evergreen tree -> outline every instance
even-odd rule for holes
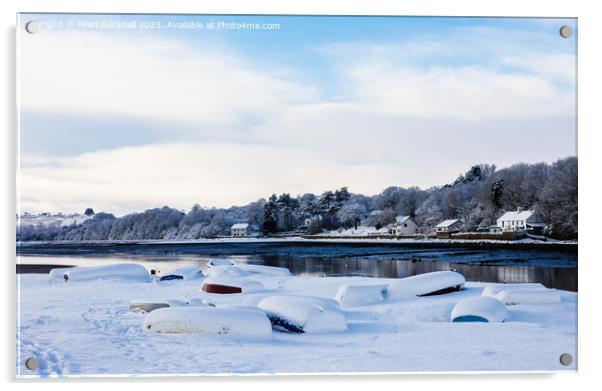
[[[338,190],[336,190],[334,194],[335,196],[335,202],[342,204],[350,199],[350,195],[347,187],[343,187]]]
[[[320,209],[323,214],[328,214],[335,200],[335,196],[332,191],[326,191],[321,195],[319,203]]]
[[[496,214],[501,209],[502,205],[502,198],[504,190],[504,184],[505,184],[504,180],[501,176],[497,176],[492,180],[490,188],[490,199],[491,205],[493,209]]]
[[[264,214],[262,230],[264,234],[268,234],[277,232],[277,215],[276,211],[277,207],[276,200],[277,200],[275,195],[272,195],[269,199],[269,201],[265,203],[264,208]]]

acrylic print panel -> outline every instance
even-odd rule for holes
[[[17,226],[17,276],[18,284],[17,375],[21,377],[123,375],[450,372],[481,371],[576,371],[577,268],[576,19],[520,18],[49,14],[20,14],[18,20],[18,74],[19,144]]]

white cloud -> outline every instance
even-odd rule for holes
[[[358,109],[400,116],[413,116],[431,118],[459,118],[470,120],[493,118],[524,118],[558,114],[573,115],[574,94],[558,91],[550,81],[533,76],[499,73],[476,67],[446,68],[437,67],[426,70],[417,70],[406,68],[388,68],[377,65],[368,64],[351,70],[350,75],[355,83],[355,95],[361,97]]]
[[[325,190],[351,183],[357,184],[354,190],[368,192],[388,186],[390,180],[400,176],[396,166],[379,163],[366,163],[359,160],[353,164],[344,164],[312,152],[308,149],[232,144],[186,144],[148,145],[89,153],[74,157],[57,159],[31,158],[22,166],[20,174],[21,206],[22,211],[79,211],[88,206],[120,214],[131,211],[168,204],[173,207],[188,208],[197,202],[207,206],[221,206],[242,205],[261,198],[267,198],[273,192],[289,192],[295,195],[310,192],[320,193]]]
[[[277,112],[284,106],[313,97],[314,91],[310,88],[283,79],[264,71],[253,69],[253,65],[234,54],[156,37],[127,36],[119,34],[105,35],[91,32],[49,31],[39,34],[23,36],[20,43],[20,104],[24,110],[52,111],[101,115],[111,114],[174,121],[174,127],[181,121],[210,125],[245,125],[249,118],[266,117]]]

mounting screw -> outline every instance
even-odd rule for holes
[[[573,31],[571,27],[567,25],[563,25],[560,29],[559,32],[562,38],[568,38],[572,36]]]
[[[37,33],[39,30],[39,23],[38,23],[34,21],[30,21],[26,23],[25,28],[25,29],[28,33],[33,34]]]
[[[26,368],[33,371],[39,368],[39,364],[38,360],[34,357],[29,357],[25,362],[25,364]]]
[[[572,363],[573,359],[570,353],[564,353],[560,356],[559,360],[561,364],[565,366],[569,366]]]

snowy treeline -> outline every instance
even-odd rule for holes
[[[457,218],[465,220],[467,229],[473,230],[495,224],[497,218],[506,211],[519,208],[535,210],[549,227],[548,235],[562,239],[577,238],[577,157],[568,157],[549,165],[545,163],[531,164],[522,163],[498,170],[495,166],[486,164],[476,165],[449,184],[424,190],[417,188],[390,187],[373,197],[352,193],[345,187],[318,195],[306,194],[295,197],[289,194],[273,195],[244,206],[225,209],[206,208],[196,205],[187,213],[166,206],[124,216],[119,218],[107,213],[99,213],[82,223],[69,226],[40,226],[21,224],[17,230],[17,240],[68,240],[139,239],[191,239],[229,234],[230,226],[237,222],[248,222],[262,228],[266,234],[305,228],[310,233],[316,233],[324,229],[348,228],[361,224],[380,228],[393,222],[396,215],[411,215],[425,232],[444,219]]]
[[[261,226],[263,210],[263,201],[258,201],[242,207],[233,207],[228,209],[204,208],[196,205],[187,213],[166,206],[147,210],[145,212],[129,214],[118,218],[111,214],[105,213],[98,213],[83,223],[69,226],[51,225],[21,225],[17,227],[17,240],[27,241],[36,240],[122,240],[145,239],[189,239],[205,237],[212,237],[229,233],[232,224],[242,221],[248,221]]]
[[[325,192],[319,196],[308,194],[295,198],[287,194],[277,196],[273,194],[265,204],[264,232],[286,231],[298,226],[308,217],[320,215],[321,219],[311,219],[308,230],[311,234],[324,229],[334,229],[342,226],[347,228],[361,224],[380,228],[394,222],[397,215],[411,215],[424,232],[428,232],[442,220],[456,218],[465,221],[467,231],[496,224],[496,220],[506,211],[522,208],[535,210],[549,227],[549,235],[564,239],[577,237],[577,157],[570,157],[556,161],[552,166],[545,163],[531,164],[521,163],[499,170],[493,165],[482,164],[473,166],[465,173],[460,175],[453,183],[424,190],[414,187],[407,188],[390,187],[374,197],[348,193],[347,188]]]

